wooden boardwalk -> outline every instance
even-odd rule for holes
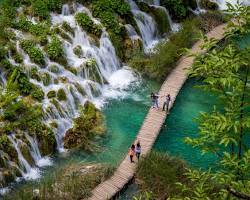
[[[122,190],[134,176],[136,168],[136,163],[130,163],[129,157],[128,154],[120,164],[112,176],[107,180],[100,184],[92,191],[92,195],[88,200],[105,200],[110,199]],[[135,142],[139,140],[141,144],[142,150],[142,155],[149,153],[154,144],[157,137],[160,131],[162,126],[166,119],[166,112],[162,112],[161,109],[158,110],[154,109],[150,109],[136,138]],[[172,107],[175,100],[180,90],[185,82],[187,78],[187,74],[185,69],[191,67],[194,60],[194,57],[187,57],[183,56],[178,62],[176,67],[166,79],[161,88],[158,95],[163,96],[170,93],[172,100],[170,107]],[[210,38],[222,39],[224,31],[225,23],[215,28],[207,34],[207,37]],[[200,46],[202,42],[198,41],[192,48],[192,53],[197,53],[201,52]],[[162,107],[163,98],[160,102],[160,108]]]

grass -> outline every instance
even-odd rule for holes
[[[50,175],[49,178],[42,180],[39,184],[35,185],[31,183],[20,188],[12,192],[8,195],[4,197],[4,200],[56,200],[75,200],[87,198],[91,195],[91,192],[97,185],[105,180],[113,174],[114,168],[108,165],[94,164],[87,165],[85,164],[70,164],[66,166]]]
[[[181,191],[175,183],[178,182],[186,183],[187,179],[185,175],[186,171],[186,166],[185,162],[177,158],[169,156],[169,155],[157,152],[151,152],[139,162],[137,169],[136,178],[136,183],[138,184],[142,194],[151,193],[153,194],[154,199],[165,199],[171,195],[177,194],[181,192]]]

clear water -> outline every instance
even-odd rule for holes
[[[211,110],[215,97],[201,90],[194,87],[195,84],[198,84],[193,80],[188,80],[183,87],[180,92],[175,102],[175,105],[171,111],[154,146],[154,149],[163,152],[167,152],[171,155],[177,156],[187,161],[191,166],[201,168],[206,168],[214,164],[216,159],[214,156],[206,154],[207,155],[201,155],[200,151],[191,147],[191,146],[184,143],[184,137],[195,137],[198,131],[198,127],[195,119],[199,116],[200,112],[205,111]]]

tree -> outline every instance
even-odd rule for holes
[[[211,113],[201,113],[199,120],[199,133],[197,138],[186,138],[186,142],[190,144],[194,147],[200,148],[202,153],[214,153],[219,159],[218,167],[214,170],[203,171],[195,170],[188,170],[187,175],[193,184],[187,186],[179,183],[183,193],[178,196],[168,199],[183,199],[183,194],[187,194],[184,199],[250,199],[250,149],[249,142],[246,137],[249,137],[250,119],[250,60],[249,56],[250,52],[250,48],[241,49],[235,43],[233,39],[241,37],[250,32],[249,20],[250,16],[250,7],[244,7],[240,5],[233,6],[229,4],[229,13],[234,16],[234,21],[229,24],[227,32],[225,34],[225,41],[223,49],[218,46],[218,41],[205,38],[203,48],[205,53],[199,55],[195,55],[196,58],[194,64],[189,73],[191,77],[202,79],[202,83],[199,87],[217,96],[218,100]]]

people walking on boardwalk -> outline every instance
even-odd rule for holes
[[[140,159],[141,151],[141,146],[139,140],[136,145],[135,150],[136,156],[138,160]]]
[[[165,106],[166,108],[167,113],[169,110],[169,106],[171,101],[171,97],[169,93],[165,98],[166,98],[163,105],[163,109],[161,110],[165,111]]]
[[[155,106],[158,110],[159,106],[159,97],[158,93],[156,93],[154,94],[155,102]]]
[[[133,160],[133,158],[135,154],[135,146],[136,145],[132,144],[130,149],[129,152],[130,159],[131,163],[135,162]]]
[[[150,96],[152,104],[151,105],[152,108],[156,107],[155,106],[155,96],[153,92],[152,92]]]

